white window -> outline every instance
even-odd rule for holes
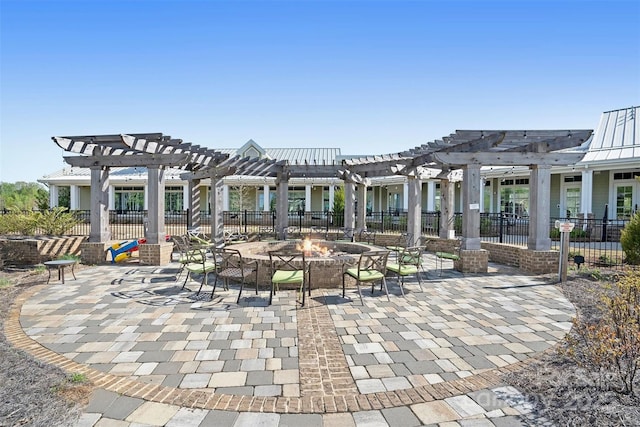
[[[115,210],[120,211],[140,211],[144,210],[144,187],[133,187],[128,186],[126,187],[114,187],[115,197]]]
[[[640,176],[640,172],[635,171],[633,172],[613,172],[613,214],[615,219],[621,219],[625,220],[630,218],[632,214],[638,211],[638,205],[640,198],[640,182],[636,179]]]
[[[582,184],[582,175],[567,175],[563,177],[562,186],[562,195],[559,216],[569,218],[576,218],[581,212]]]
[[[500,200],[501,212],[516,218],[527,217],[529,216],[529,178],[519,178],[517,179],[502,179],[500,187]]]

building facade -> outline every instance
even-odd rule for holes
[[[581,161],[573,165],[553,167],[551,176],[550,213],[551,218],[574,218],[579,216],[613,220],[626,220],[639,209],[640,201],[640,128],[636,121],[640,106],[604,112],[592,136],[579,149],[585,154]],[[517,218],[527,218],[529,214],[529,169],[525,167],[497,167],[483,166],[482,171],[482,193],[480,211],[487,213],[504,213]],[[274,178],[239,176],[225,176],[223,190],[223,211],[271,211],[275,209],[276,193],[276,182]],[[51,207],[65,205],[72,210],[91,210],[90,171],[84,168],[66,167],[38,180],[49,187]],[[233,156],[282,160],[299,164],[338,164],[345,159],[360,157],[359,155],[342,155],[340,148],[263,148],[252,139],[239,148],[218,150]],[[109,172],[109,209],[115,211],[146,210],[148,205],[147,168],[114,168]],[[292,178],[289,183],[288,208],[290,212],[332,212],[335,193],[343,184],[339,177],[331,178]],[[394,175],[382,178],[372,178],[365,198],[367,212],[402,212],[408,209],[408,184],[406,176]],[[179,176],[185,171],[169,168],[165,172],[165,209],[168,214],[182,212],[189,206],[189,183]],[[421,184],[423,212],[440,211],[440,180],[424,180]],[[210,204],[210,183],[203,179],[201,210],[208,211]],[[455,191],[455,211],[461,211],[462,193],[458,182]]]

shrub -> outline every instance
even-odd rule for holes
[[[595,385],[601,389],[612,388],[617,391],[626,394],[632,394],[636,375],[640,366],[640,272],[630,272],[619,280],[615,285],[611,296],[604,296],[602,299],[604,314],[599,321],[590,323],[586,322],[579,316],[574,319],[574,332],[565,338],[567,344],[564,353],[571,358],[580,366],[595,374]]]
[[[61,207],[56,207],[51,210],[36,213],[37,224],[45,235],[62,235],[73,229],[80,221],[75,215],[69,212],[67,208]]]
[[[81,221],[75,214],[68,212],[68,209],[63,207],[56,207],[51,210],[41,211],[27,211],[23,212],[17,211],[12,211],[6,214],[0,216],[0,234],[16,234],[28,236],[34,236],[39,229],[44,235],[62,235],[70,231]]]
[[[486,218],[481,218],[480,223],[480,234],[483,235],[491,235],[492,231],[492,223],[491,219],[484,217]]]
[[[10,212],[0,216],[0,233],[7,234],[34,235],[38,224],[36,220],[34,212],[10,211]]]
[[[462,233],[462,226],[463,222],[462,217],[461,215],[455,215],[454,218],[454,229],[457,235],[463,234]]]
[[[77,255],[72,254],[68,253],[66,253],[57,259],[62,260],[74,260],[80,262],[81,258]]]
[[[640,263],[640,214],[636,212],[625,226],[621,233],[620,242],[626,258],[627,263],[636,265]]]
[[[570,233],[570,238],[587,237],[588,237],[588,235],[587,231],[586,231],[581,228],[575,227]]]
[[[615,265],[615,261],[608,255],[607,254],[603,254],[598,257],[598,259],[597,264],[601,266],[610,266]]]

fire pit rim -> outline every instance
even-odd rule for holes
[[[303,239],[298,239],[294,240],[284,240],[264,242],[265,241],[237,243],[231,246],[240,252],[243,258],[252,259],[269,259],[268,252],[272,250],[287,250],[296,251],[296,245],[300,243]],[[324,261],[333,260],[337,260],[340,258],[358,258],[362,252],[379,249],[377,247],[366,243],[358,242],[348,242],[334,241],[319,239],[311,239],[313,242],[328,246],[331,250],[336,248],[342,252],[334,256],[332,255],[322,256],[306,255],[305,259],[309,261],[320,260]],[[359,249],[355,251],[343,248]]]

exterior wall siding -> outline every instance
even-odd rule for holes
[[[90,210],[91,208],[91,187],[89,186],[83,186],[79,187],[79,209],[84,210]]]
[[[608,171],[595,171],[593,177],[592,210],[595,218],[602,219],[604,215],[605,205],[609,203],[609,175]],[[612,205],[610,206],[609,214],[611,214]]]
[[[313,186],[311,193],[311,211],[324,211],[323,204],[323,186],[319,186]]]
[[[561,205],[561,196],[562,198],[561,189],[561,182],[562,178],[560,174],[552,174],[550,182],[550,217],[562,217],[565,215],[560,212],[559,205]]]

